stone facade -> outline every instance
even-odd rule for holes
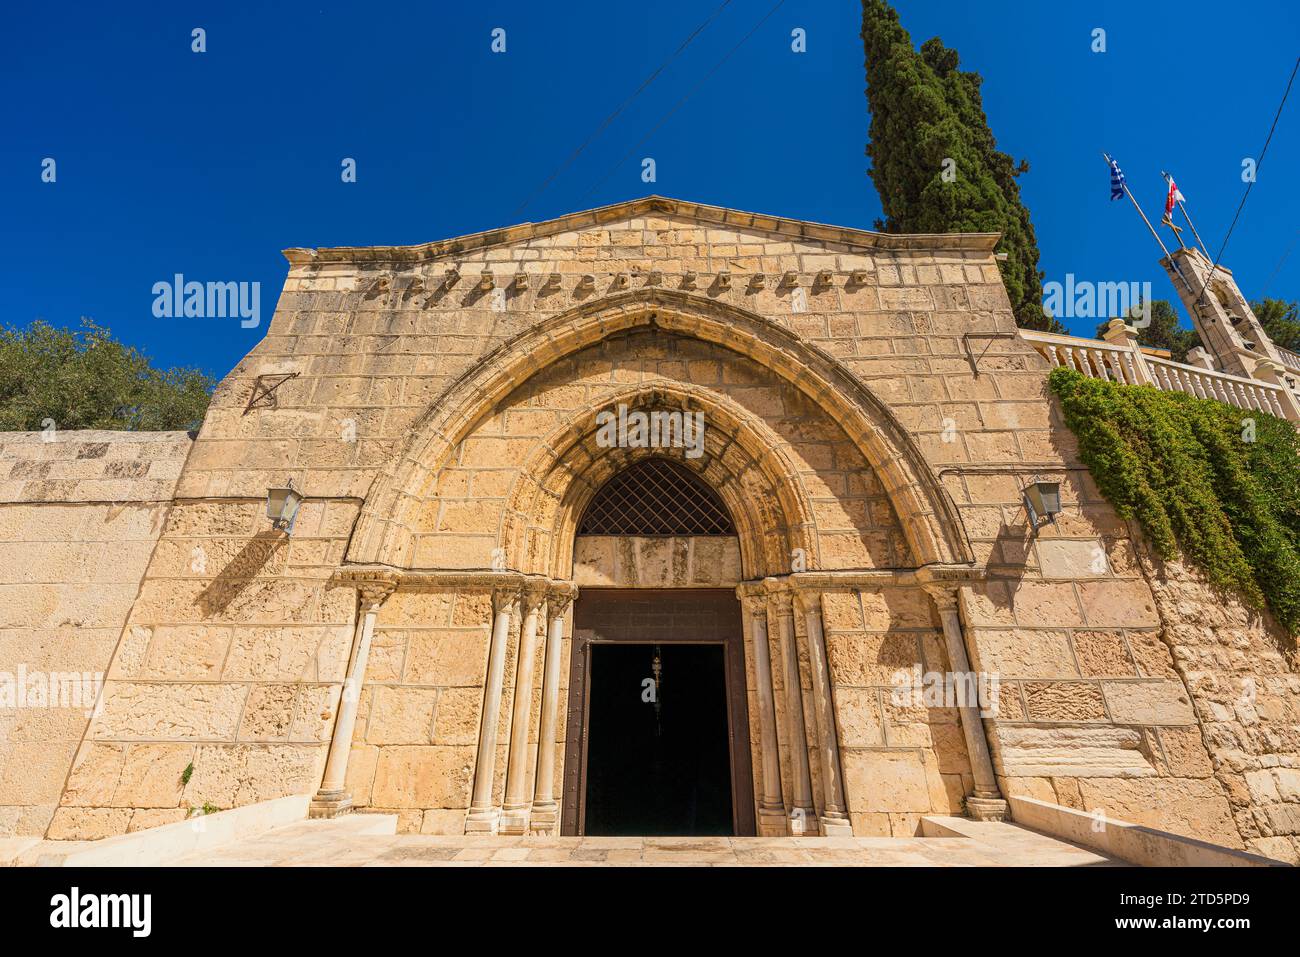
[[[124,625],[172,503],[173,491],[192,441],[187,433],[48,432],[0,434],[0,674],[0,693],[16,692],[0,709],[0,834],[44,834],[60,801],[74,755],[82,741],[104,676],[123,636]],[[55,677],[61,693],[34,698],[28,692],[48,687]],[[131,825],[135,812],[123,811],[121,831]],[[159,823],[146,811],[138,824]],[[119,779],[104,783],[111,796]],[[133,773],[144,774],[145,765],[136,765]]]
[[[321,814],[347,807],[397,812],[404,831],[553,831],[562,794],[572,609],[586,588],[735,588],[743,615],[755,815],[760,833],[916,834],[924,813],[1001,814],[1001,796],[1022,794],[1293,860],[1300,849],[1300,690],[1293,645],[1179,568],[1156,568],[1137,534],[1102,501],[1044,387],[1049,363],[1017,335],[988,235],[886,236],[652,197],[554,220],[414,247],[289,250],[290,273],[268,334],[220,385],[174,490],[158,497],[167,518],[141,567],[120,565],[134,592],[105,624],[115,646],[101,704],[62,783],[53,772],[33,799],[0,798],[53,813],[1,819],[9,831],[87,838],[177,818],[204,804],[226,807],[321,789]],[[736,523],[733,537],[648,539],[577,536],[582,510],[610,477],[653,454],[671,457],[715,490]],[[596,417],[619,407],[705,416],[702,453],[601,445]],[[974,671],[998,675],[996,709],[899,698],[900,676]],[[1063,509],[1053,523],[1030,529],[1020,492],[1034,478],[1061,482]],[[269,526],[265,490],[291,480],[306,496],[291,536]],[[38,656],[42,638],[24,631],[0,658],[0,668]]]

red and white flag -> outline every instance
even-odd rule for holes
[[[1164,175],[1168,184],[1168,191],[1165,208],[1164,216],[1166,220],[1170,220],[1177,203],[1185,201],[1185,198],[1178,188],[1171,174],[1165,173]]]

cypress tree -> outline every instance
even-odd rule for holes
[[[1008,255],[999,265],[1018,325],[1028,328],[1064,333],[1064,327],[1043,312],[1039,254],[1029,213],[1021,201],[1016,178],[1029,168],[998,149],[983,109],[979,74],[960,70],[958,55],[935,37],[916,51],[896,12],[886,0],[863,0],[862,36],[866,57],[867,97],[872,118],[867,153],[872,163],[870,174],[880,195],[885,218],[875,225],[885,232],[1001,232],[998,250]]]

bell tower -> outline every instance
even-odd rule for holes
[[[1239,289],[1230,270],[1221,265],[1214,266],[1199,249],[1183,247],[1173,251],[1160,261],[1174,285],[1202,342],[1215,358],[1220,372],[1256,379],[1256,370],[1262,360],[1285,368],[1283,357],[1266,333]]]

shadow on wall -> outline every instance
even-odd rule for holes
[[[197,597],[195,602],[200,608],[205,618],[213,618],[221,616],[237,597],[258,578],[277,555],[287,553],[289,540],[282,532],[275,530],[263,530],[250,539]]]

